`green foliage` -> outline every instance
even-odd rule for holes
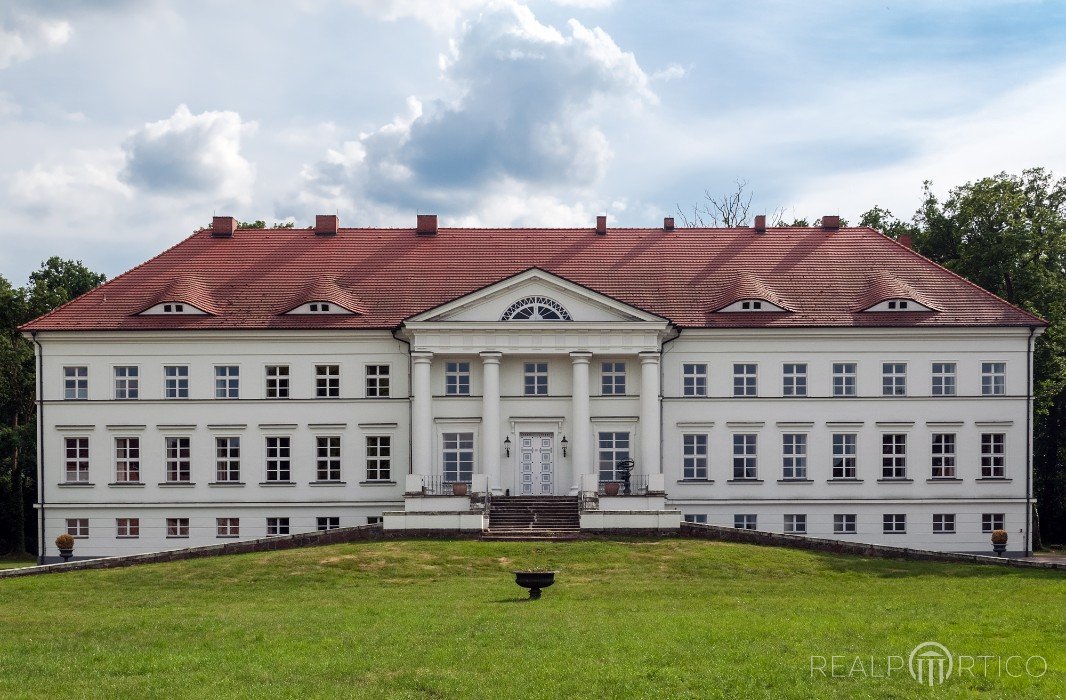
[[[239,221],[237,228],[240,229],[266,229],[266,222],[263,220],[256,220],[255,222],[249,222]]]

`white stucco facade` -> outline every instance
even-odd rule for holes
[[[677,329],[668,321],[535,270],[421,314],[390,330],[181,331],[47,331],[36,333],[41,371],[40,509],[45,556],[56,557],[55,536],[87,524],[74,549],[78,557],[153,551],[270,534],[267,519],[287,519],[289,533],[315,529],[323,517],[340,526],[365,524],[387,512],[402,511],[411,481],[430,486],[443,480],[483,483],[494,494],[597,492],[606,468],[623,456],[635,460],[635,484],[664,489],[667,506],[712,524],[735,525],[739,515],[758,529],[781,532],[802,522],[808,535],[952,551],[988,552],[990,522],[1009,530],[1011,551],[1021,551],[1028,528],[1029,448],[1029,328],[901,328]],[[548,298],[567,311],[569,320],[503,320],[512,304],[529,297]],[[951,436],[953,476],[933,478],[933,445]],[[854,474],[834,477],[834,440],[846,434]],[[834,365],[854,365],[854,395],[834,397]],[[952,395],[933,395],[933,365],[954,365]],[[117,398],[117,368],[136,367],[137,398]],[[187,396],[167,396],[167,367],[186,367]],[[227,456],[227,480],[219,479],[219,439],[238,438],[239,454]],[[904,386],[884,394],[885,364],[901,366]],[[982,475],[982,444],[998,452],[993,476]],[[277,393],[275,367],[287,367],[288,397]],[[885,436],[891,436],[893,477],[885,478]],[[590,527],[613,527],[617,516],[589,516]],[[995,394],[981,388],[989,364],[995,371]],[[893,532],[886,532],[885,515],[904,516]],[[839,515],[854,525],[854,532],[835,532]],[[129,445],[136,445],[136,480],[130,473]],[[387,367],[388,396],[380,395],[381,367]],[[216,385],[218,367],[225,369],[223,398]],[[785,396],[786,364],[795,394]],[[735,396],[738,364],[745,394]],[[737,439],[745,451],[738,466]]]

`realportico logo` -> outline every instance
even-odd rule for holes
[[[1005,677],[1018,678],[1022,677],[1039,678],[1048,671],[1047,660],[1042,656],[955,655],[944,645],[934,641],[927,641],[919,644],[911,650],[908,657],[893,655],[882,657],[845,656],[841,655],[827,656],[811,655],[810,660],[810,677],[839,678],[858,678],[877,679],[903,675],[905,670],[918,684],[931,687],[943,684],[950,678]]]

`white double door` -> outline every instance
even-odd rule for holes
[[[519,437],[518,464],[518,495],[554,495],[554,435],[550,433],[521,433]]]

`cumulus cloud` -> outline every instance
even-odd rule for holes
[[[65,223],[110,216],[116,203],[131,198],[132,190],[117,178],[123,159],[122,153],[117,149],[75,150],[66,155],[61,163],[39,163],[26,170],[14,173],[8,189],[13,202],[21,209],[40,215],[61,212]]]
[[[73,33],[73,26],[65,20],[45,18],[17,10],[11,10],[9,16],[0,23],[0,69],[6,68],[16,63],[27,60],[42,52],[62,46],[69,41]]]
[[[610,145],[599,124],[605,119],[618,118],[655,100],[647,76],[631,53],[623,51],[605,31],[570,20],[565,31],[540,23],[527,6],[513,2],[497,2],[466,23],[442,60],[443,75],[456,98],[427,102],[409,99],[407,113],[389,124],[329,151],[324,159],[303,169],[300,202],[348,209],[392,206],[406,211],[419,206],[445,212],[468,212],[497,197],[511,207],[515,199],[558,195],[572,200],[574,192],[592,187],[602,178],[611,157]]]
[[[255,176],[254,167],[240,153],[241,138],[255,129],[255,122],[242,122],[240,115],[230,111],[205,111],[195,115],[182,103],[169,118],[148,124],[128,137],[123,146],[126,161],[119,178],[126,184],[152,192],[177,194],[202,193],[225,199],[248,201]]]

